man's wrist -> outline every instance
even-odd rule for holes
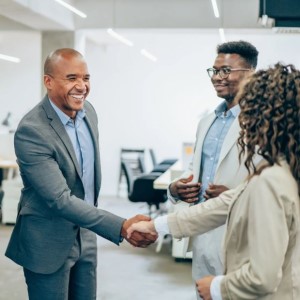
[[[126,224],[127,219],[125,219],[122,225],[121,231],[120,232],[119,243],[122,243],[124,239],[127,235],[127,231],[125,227],[125,222]]]

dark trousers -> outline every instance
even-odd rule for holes
[[[24,273],[28,290],[29,300],[96,300],[96,278],[97,256],[97,249],[96,234],[86,229],[81,228],[68,257],[62,267],[54,273],[50,274],[38,274],[24,268]]]

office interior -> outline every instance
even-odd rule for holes
[[[291,63],[300,69],[300,8],[297,0],[215,0],[219,11],[219,18],[214,15],[211,0],[74,0],[64,1],[87,15],[84,19],[54,0],[0,0],[0,106],[1,124],[9,114],[9,124],[0,125],[0,160],[15,160],[12,143],[13,134],[22,116],[41,100],[45,93],[42,80],[44,61],[48,53],[58,48],[71,47],[81,52],[86,58],[91,76],[91,89],[88,99],[96,109],[99,119],[102,183],[99,206],[128,218],[135,213],[148,213],[147,204],[130,202],[127,198],[127,191],[120,183],[121,149],[145,149],[145,172],[149,172],[153,166],[148,150],[153,148],[158,162],[170,158],[182,159],[184,155],[184,145],[193,143],[198,121],[220,103],[205,70],[213,64],[216,54],[216,45],[224,41],[245,40],[254,44],[259,52],[258,69],[266,67],[277,62]],[[161,250],[157,252],[157,244],[141,251],[124,244],[119,248],[99,238],[99,299],[171,299],[195,299],[190,260],[175,261],[172,255],[172,239],[163,240]],[[0,274],[0,300],[12,299],[27,300],[26,289],[21,269],[3,256],[13,224],[4,224],[0,228],[1,261]],[[18,179],[16,168],[3,165],[5,178]],[[121,42],[108,33],[109,28],[129,41],[129,45]],[[20,180],[14,180],[12,189],[19,190],[21,185]],[[1,55],[17,58],[17,62],[6,61]],[[131,275],[140,286],[132,288]],[[152,55],[147,57],[140,52],[146,52]],[[117,284],[121,289],[115,289],[113,284]],[[170,209],[166,202],[166,210]]]

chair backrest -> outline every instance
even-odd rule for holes
[[[151,148],[150,147],[149,152],[152,162],[153,166],[156,166],[157,162],[155,154],[153,148]]]
[[[2,202],[4,194],[4,192],[1,188],[0,186],[0,210],[2,207]]]
[[[131,194],[134,180],[134,175],[130,167],[130,164],[126,161],[121,161],[121,167],[124,173],[126,179],[128,194],[129,195]]]
[[[130,168],[135,176],[136,176],[145,172],[145,164],[144,159],[145,149],[137,149],[125,148],[121,148],[121,153],[120,155],[121,161],[127,161],[130,166]]]

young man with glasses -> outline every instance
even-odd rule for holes
[[[191,163],[190,170],[186,171],[181,177],[170,184],[168,194],[171,201],[184,201],[188,203],[196,203],[204,201],[217,196],[221,193],[228,189],[234,188],[244,180],[248,174],[243,162],[239,163],[237,140],[240,129],[238,120],[238,116],[240,109],[235,97],[239,90],[240,83],[256,68],[258,52],[256,48],[250,43],[243,41],[233,41],[217,45],[217,56],[212,68],[206,69],[218,96],[224,100],[211,114],[200,120],[197,131],[193,162]],[[205,234],[194,237],[192,242],[193,258],[192,268],[193,278],[195,281],[207,275],[218,275],[223,274],[223,270],[221,254],[221,246],[224,229],[224,225]],[[196,292],[198,300],[200,298],[198,292]]]

